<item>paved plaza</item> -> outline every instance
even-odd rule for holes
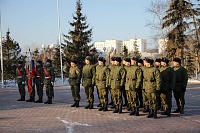
[[[200,133],[200,83],[189,83],[187,87],[185,113],[183,114],[178,114],[172,113],[171,117],[161,115],[159,110],[157,119],[147,118],[146,119],[147,113],[143,113],[140,108],[140,116],[130,116],[127,110],[123,108],[123,114],[116,114],[112,113],[112,109],[109,108],[109,111],[104,112],[102,111],[98,111],[97,104],[99,103],[95,89],[95,109],[90,110],[83,108],[86,104],[84,89],[81,86],[81,99],[79,108],[69,107],[73,102],[69,85],[55,85],[55,97],[53,100],[53,104],[48,105],[41,103],[30,103],[22,101],[16,101],[19,99],[19,95],[17,87],[0,88],[0,133],[38,133],[42,132],[47,133],[113,133],[137,133],[139,132],[144,133],[148,132],[149,133],[163,133],[167,132],[174,133]],[[176,109],[175,104],[174,97],[173,99],[173,106],[172,111]],[[29,99],[28,94],[26,94],[26,99]],[[47,99],[45,94],[44,96],[44,101]]]

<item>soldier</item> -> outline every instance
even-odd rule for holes
[[[127,94],[125,89],[125,85],[123,86],[122,87],[122,95],[124,99],[124,100],[123,104],[124,102],[123,107],[125,107],[129,108],[127,97]],[[122,67],[124,67],[126,62],[124,59],[125,59],[125,57],[122,61]]]
[[[94,90],[95,76],[95,67],[89,63],[91,62],[91,58],[90,56],[86,56],[85,61],[86,65],[83,67],[82,74],[82,84],[85,89],[86,98],[88,103],[88,105],[84,108],[87,109],[93,109],[94,97],[94,93],[93,95]]]
[[[151,59],[146,59],[147,62],[146,65],[147,68],[145,70],[143,74],[144,78],[145,86],[145,91],[147,94],[148,99],[149,103],[149,109],[150,107],[149,115],[146,117],[151,118],[157,118],[158,102],[158,96],[160,89],[161,82],[160,71],[156,68],[153,66],[153,62],[155,62]]]
[[[156,58],[155,61],[155,67],[159,69],[161,66],[161,59],[160,58]]]
[[[115,64],[114,65],[115,61],[115,57],[113,55],[111,58],[111,64],[108,65],[109,70],[111,70]],[[114,104],[112,98],[112,94],[111,97],[111,102],[107,105],[112,105],[111,108],[114,108]],[[109,85],[108,88],[109,92],[110,90],[110,95],[111,93],[111,89]]]
[[[18,86],[19,91],[21,98],[16,101],[25,101],[25,87],[26,75],[26,71],[23,65],[23,61],[21,60],[18,61],[18,66],[16,70],[16,79]]]
[[[46,104],[52,104],[52,97],[54,97],[54,89],[53,89],[55,77],[54,71],[54,67],[52,65],[52,60],[48,59],[47,59],[45,63],[44,70],[44,84],[46,88],[46,94],[48,98],[49,99],[45,102],[43,103]]]
[[[115,65],[111,70],[110,72],[109,83],[111,87],[111,93],[115,107],[115,111],[114,109],[113,113],[122,113],[122,87],[124,86],[126,73],[124,68],[121,65],[121,61],[122,61],[121,57],[115,57]]]
[[[108,109],[107,110],[108,100],[108,89],[107,85],[108,87],[109,69],[108,70],[107,66],[105,66],[105,61],[106,61],[104,57],[99,57],[98,60],[98,64],[96,68],[96,75],[95,82],[98,89],[100,101],[101,105],[102,104],[100,108],[99,107],[99,111],[107,111]]]
[[[177,109],[172,113],[178,113],[182,114],[184,113],[185,97],[185,93],[187,85],[188,80],[188,76],[187,71],[184,67],[181,66],[181,59],[179,58],[174,58],[173,62],[173,66],[175,67],[173,67],[175,74],[175,89],[173,90],[174,96],[174,97],[176,101]]]
[[[34,102],[37,103],[43,103],[43,91],[44,81],[43,83],[44,79],[44,78],[43,74],[44,76],[43,64],[41,60],[38,60],[36,64],[35,73],[35,81],[37,93],[39,99],[36,101]]]
[[[140,88],[139,87],[141,86],[142,76],[142,71],[139,67],[135,65],[136,66],[131,66],[131,59],[129,58],[125,58],[126,63],[125,64],[126,66],[124,67],[126,71],[126,78],[125,87],[127,95],[128,103],[131,109],[130,115],[134,115],[139,116],[139,107],[138,96],[138,92]]]
[[[79,107],[80,95],[80,86],[81,74],[80,70],[77,65],[77,61],[74,59],[72,60],[71,61],[71,66],[69,70],[69,83],[71,87],[71,90],[74,101],[74,104],[70,106],[73,107]]]
[[[162,68],[161,66],[160,70],[162,82],[161,80],[161,86],[160,90],[161,94],[160,93],[161,102],[164,108],[165,108],[165,112],[161,113],[161,115],[166,115],[170,117],[171,116],[172,100],[172,90],[174,90],[175,84],[175,79],[174,72],[173,68],[172,68],[168,65],[169,61],[166,57],[161,59],[161,64]]]

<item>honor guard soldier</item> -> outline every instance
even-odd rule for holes
[[[44,81],[43,83],[44,79],[44,75],[43,64],[41,60],[38,60],[36,64],[35,73],[35,81],[37,93],[39,99],[36,101],[34,102],[37,103],[43,103],[43,91]]]
[[[140,88],[139,87],[141,86],[142,76],[142,70],[137,66],[136,65],[132,66],[131,65],[131,60],[132,59],[128,58],[123,59],[125,60],[125,67],[124,67],[126,71],[126,77],[125,88],[127,95],[128,103],[131,109],[130,110],[130,115],[134,115],[139,116],[139,107],[138,96],[138,92]]]
[[[172,68],[168,65],[169,61],[166,57],[165,57],[161,59],[161,69],[160,67],[161,79],[162,79],[161,82],[160,94],[161,102],[165,110],[166,111],[160,114],[163,115],[171,116],[172,100],[172,90],[174,90],[175,84],[175,77],[173,68]]]
[[[111,87],[111,93],[115,107],[115,111],[114,109],[113,113],[122,113],[122,87],[124,86],[126,73],[124,68],[121,65],[121,61],[122,61],[121,57],[115,57],[115,66],[111,68],[109,79],[109,83]]]
[[[95,82],[98,89],[99,95],[101,106],[99,109],[99,111],[107,111],[108,109],[107,110],[108,100],[108,89],[107,85],[108,87],[109,74],[109,70],[107,66],[105,66],[105,63],[106,61],[104,57],[99,57],[98,60],[98,65],[96,67],[96,73]]]
[[[80,95],[80,86],[81,74],[80,70],[77,65],[77,60],[73,59],[72,58],[70,65],[71,63],[71,66],[69,70],[69,83],[71,87],[72,96],[74,100],[74,104],[71,105],[71,107],[79,107]]]
[[[93,59],[89,56],[86,56],[85,61],[85,66],[83,67],[82,74],[82,84],[85,89],[86,98],[88,103],[88,105],[84,108],[87,109],[93,109],[94,97],[94,93],[93,95],[94,90],[95,76],[95,66],[91,65],[90,62],[91,64],[91,59]]]
[[[158,97],[160,89],[161,82],[160,71],[156,68],[153,66],[153,61],[154,63],[153,59],[146,59],[147,63],[146,64],[147,69],[145,70],[143,74],[144,78],[144,80],[142,81],[144,81],[146,85],[145,86],[145,91],[147,94],[148,99],[149,103],[149,109],[150,107],[149,115],[146,117],[151,118],[157,118],[158,102]]]
[[[55,78],[54,69],[52,65],[52,60],[48,59],[47,59],[45,63],[44,70],[44,84],[46,88],[46,94],[48,98],[49,99],[45,102],[43,103],[46,104],[52,104],[52,97],[54,97],[54,88],[53,90],[54,82]]]
[[[184,113],[185,97],[185,93],[187,85],[188,80],[188,76],[187,71],[184,67],[181,66],[181,59],[179,58],[174,58],[173,62],[173,66],[175,67],[173,67],[175,74],[175,88],[174,91],[173,89],[174,97],[176,101],[177,109],[172,113],[178,113],[182,114]]]
[[[21,60],[18,61],[18,66],[16,70],[16,79],[18,86],[19,91],[21,98],[16,101],[25,101],[25,87],[26,75],[26,71],[23,65],[23,61]]]

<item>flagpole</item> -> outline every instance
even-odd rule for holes
[[[60,21],[59,8],[59,1],[57,0],[57,7],[58,21],[58,25],[59,39],[60,52],[60,56],[61,70],[61,75],[62,85],[63,83],[63,72],[62,63],[62,59],[61,46],[61,41],[60,28]]]
[[[2,89],[4,87],[4,83],[3,70],[3,56],[2,43],[2,37],[1,24],[1,11],[0,13],[0,38],[1,52],[1,73],[2,85]]]

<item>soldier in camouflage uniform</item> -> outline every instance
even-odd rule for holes
[[[54,88],[53,90],[54,85],[55,75],[54,71],[54,67],[52,65],[52,60],[48,59],[47,59],[45,63],[44,70],[44,84],[46,88],[46,94],[48,98],[49,99],[45,102],[43,103],[46,104],[52,104],[52,97],[54,97]]]
[[[21,98],[16,101],[25,101],[25,87],[26,75],[26,71],[23,65],[23,61],[21,60],[18,61],[18,66],[16,70],[16,83],[17,81],[19,91]]]
[[[94,97],[94,93],[93,95],[94,90],[95,78],[95,66],[90,64],[92,58],[90,56],[86,56],[85,61],[86,65],[83,67],[82,74],[82,84],[85,89],[86,98],[88,102],[88,105],[84,108],[87,109],[93,109]]]
[[[175,74],[175,88],[174,91],[173,89],[174,97],[176,101],[177,109],[172,113],[178,113],[182,114],[184,113],[185,97],[185,93],[187,85],[188,80],[188,76],[187,71],[184,67],[181,66],[181,59],[179,58],[174,58],[173,62],[173,66],[175,67],[173,67]]]
[[[143,59],[138,59],[137,62],[138,67],[141,69],[142,73],[142,81],[139,88],[138,89],[138,95],[140,104],[139,108],[143,108],[144,107],[143,98],[142,90],[143,78],[143,70],[142,70],[144,66],[143,61]]]
[[[122,113],[122,87],[124,86],[126,73],[125,69],[121,66],[121,61],[122,61],[121,57],[115,57],[115,66],[111,69],[109,79],[109,83],[111,87],[111,93],[115,107],[115,111],[114,109],[113,113]]]
[[[155,61],[155,67],[159,69],[160,69],[161,65],[161,59],[160,58],[156,58]]]
[[[107,111],[108,109],[107,110],[108,100],[108,89],[107,85],[108,87],[109,73],[109,69],[108,69],[106,65],[105,67],[105,61],[106,61],[104,57],[99,57],[98,60],[98,65],[96,67],[96,73],[95,82],[98,89],[99,94],[100,102],[102,105],[99,109],[99,111]]]
[[[137,66],[136,65],[132,66],[131,65],[131,60],[132,59],[128,58],[123,59],[127,62],[125,64],[126,66],[124,67],[126,71],[126,78],[125,87],[127,95],[128,103],[131,109],[130,115],[134,115],[139,116],[139,107],[138,96],[138,92],[140,88],[139,88],[141,84],[142,78],[142,70]]]
[[[156,68],[153,66],[153,62],[155,62],[151,59],[146,59],[147,63],[146,62],[146,67],[147,67],[143,74],[144,78],[144,80],[143,80],[145,84],[145,91],[147,94],[147,96],[148,98],[150,111],[148,116],[146,117],[151,118],[157,118],[158,102],[158,97],[160,89],[161,82],[160,71]]]
[[[35,81],[37,93],[39,99],[36,101],[34,102],[37,103],[43,103],[43,91],[44,81],[43,83],[44,79],[43,74],[44,76],[43,64],[41,60],[38,60],[36,64],[35,73]]]
[[[172,100],[172,90],[174,90],[175,84],[175,77],[173,68],[172,68],[168,65],[169,61],[166,57],[161,59],[161,65],[162,67],[160,68],[161,78],[162,79],[161,84],[160,92],[161,92],[160,94],[161,102],[164,108],[165,108],[165,112],[161,113],[161,115],[164,115],[171,116]]]
[[[71,105],[71,107],[79,107],[80,95],[80,86],[81,74],[80,70],[76,64],[77,64],[77,62],[74,58],[72,61],[71,59],[71,66],[69,70],[69,83],[71,87],[71,90],[74,101],[74,104]]]

